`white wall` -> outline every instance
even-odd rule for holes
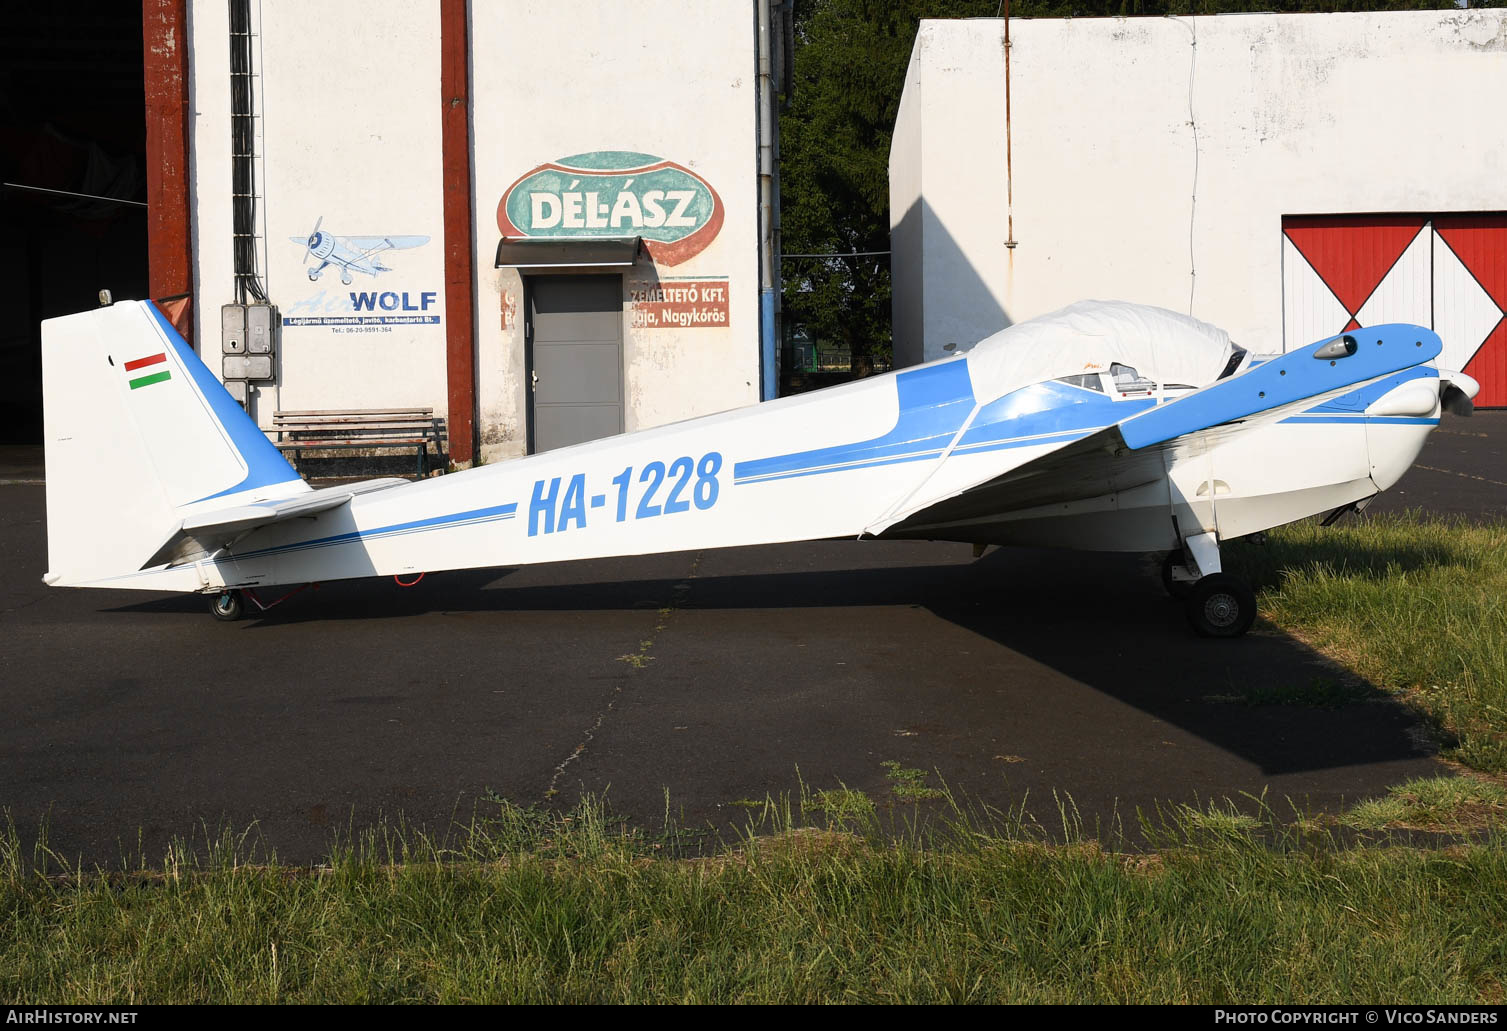
[[[1499,102],[1507,93],[1507,10],[1473,10],[1314,15],[1253,15],[1166,19],[1011,20],[1011,92],[1014,249],[1007,249],[1003,21],[925,21],[918,34],[890,162],[897,364],[937,358],[948,341],[966,346],[1002,327],[1087,297],[1138,301],[1187,312],[1226,328],[1245,347],[1282,349],[1281,216],[1309,213],[1507,209],[1507,126]],[[919,211],[920,241],[903,223]]]
[[[653,154],[688,167],[711,184],[727,209],[723,228],[706,250],[681,264],[659,268],[643,260],[625,279],[624,334],[626,429],[632,430],[753,403],[759,397],[759,357],[755,9],[747,0],[686,3],[681,0],[556,0],[475,4],[471,11],[475,215],[478,309],[478,401],[482,458],[491,461],[524,453],[527,442],[522,279],[516,270],[492,268],[500,233],[496,210],[504,192],[521,176],[546,162],[593,151],[630,151]],[[634,328],[631,292],[679,277],[730,280],[727,328]]]
[[[266,387],[254,411],[269,426],[273,409],[368,408],[427,405],[446,415],[439,18],[434,5],[389,3],[377,9],[363,0],[262,0],[251,5],[257,38],[258,169],[259,265],[268,294],[285,319],[280,337],[279,384]],[[231,246],[231,190],[228,14],[224,0],[195,0],[190,10],[191,134],[196,317],[199,346],[213,367],[220,343],[219,307],[234,300]],[[337,266],[325,267],[318,282],[309,281],[302,242],[322,217],[321,230],[339,236],[428,236],[426,244],[376,255],[390,270],[373,276],[357,273],[347,287]],[[360,327],[289,323],[290,318],[325,322],[355,315],[352,293],[377,296],[378,306],[367,315],[388,321]],[[396,298],[393,311],[381,307],[382,294]],[[422,316],[438,320],[423,324],[398,321]]]
[[[922,167],[921,156],[925,146],[921,73],[925,62],[913,60],[909,66],[892,136],[890,172],[891,232],[891,267],[896,270],[892,277],[893,337],[897,362],[905,355],[904,364],[920,362],[920,342],[924,336],[925,303],[921,274],[899,274],[901,269],[920,269],[923,251]]]
[[[220,350],[220,305],[234,302],[232,241],[230,102],[227,5],[209,0],[195,0],[187,6],[188,46],[191,243],[194,272],[193,313],[196,344],[212,369],[219,371],[212,356]]]
[[[498,239],[497,205],[507,187],[532,168],[571,155],[607,150],[649,153],[685,166],[711,184],[725,207],[724,225],[704,251],[673,267],[642,260],[624,279],[625,420],[630,430],[754,403],[759,395],[757,180],[757,38],[752,0],[635,0],[514,0],[472,4],[470,15],[478,427],[484,461],[520,455],[526,448],[523,281],[516,271],[492,268]],[[253,411],[265,426],[276,409],[428,405],[447,415],[439,14],[437,6],[390,0],[257,0],[252,6],[257,53],[259,268],[282,317],[278,384],[266,386]],[[220,305],[233,301],[228,17],[224,0],[193,0],[189,11],[193,233],[197,338],[211,365],[217,365]],[[729,281],[725,328],[636,327],[634,291],[711,278]],[[338,265],[309,281],[303,243],[321,218],[321,231],[342,236],[428,236],[427,243],[379,255],[391,270],[342,284]],[[323,324],[354,315],[352,293],[403,299],[431,322],[353,327]]]

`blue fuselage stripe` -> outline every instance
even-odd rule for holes
[[[941,458],[944,454],[973,455],[1000,450],[1066,444],[1157,408],[1155,398],[1114,399],[1096,390],[1057,381],[1041,382],[1015,390],[979,407],[970,423],[967,414],[974,395],[964,362],[952,362],[896,375],[899,410],[894,427],[884,435],[859,442],[736,463],[734,469],[735,482],[743,484],[852,471]],[[1365,417],[1364,408],[1402,383],[1438,375],[1432,368],[1416,365],[1284,419],[1282,423],[1364,423],[1436,426],[1438,419],[1403,417]],[[1164,410],[1181,402],[1176,397],[1163,405]]]
[[[443,528],[515,518],[517,503],[503,505],[394,524],[365,530],[359,530],[241,553],[236,557],[244,559],[358,542]]]
[[[1053,434],[1022,437],[973,443],[961,443],[953,449],[953,454],[969,454],[1039,445],[1047,445],[1072,442],[1105,427],[1101,425],[1087,428],[1082,430]]]
[[[1154,405],[1154,399],[1116,401],[1097,391],[1053,381],[1039,383],[1014,391],[978,408],[970,424],[968,420],[976,404],[965,361],[955,361],[897,374],[898,413],[894,428],[878,437],[848,444],[736,463],[733,472],[737,483],[751,483],[871,468],[941,458],[951,446],[955,455],[1070,442]]]
[[[1373,403],[1400,385],[1421,378],[1437,378],[1438,372],[1431,367],[1420,365],[1389,376],[1309,409],[1303,415],[1360,415]]]
[[[966,359],[958,359],[894,374],[899,407],[895,424],[887,433],[863,441],[735,463],[734,482],[759,481],[936,458],[945,450],[976,406]]]
[[[1364,425],[1368,424],[1395,425],[1436,425],[1441,421],[1437,418],[1422,417],[1380,416],[1368,417],[1362,414],[1350,415],[1315,415],[1303,414],[1280,420],[1284,424],[1347,424]]]

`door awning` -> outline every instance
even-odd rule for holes
[[[561,269],[625,268],[634,265],[640,252],[640,236],[562,239],[558,238],[502,238],[497,247],[495,268],[513,267],[526,270]]]

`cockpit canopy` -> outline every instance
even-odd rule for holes
[[[1123,302],[1082,301],[1050,314],[1016,324],[979,342],[966,356],[977,398],[993,398],[1038,381],[1061,380],[1097,390],[1112,389],[1118,396],[1149,395],[1162,383],[1164,389],[1197,389],[1236,371],[1246,352],[1232,344],[1226,332],[1194,318],[1160,308]]]

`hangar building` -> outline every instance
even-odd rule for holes
[[[1218,325],[1249,349],[1282,352],[1357,325],[1412,321],[1438,330],[1447,346],[1440,363],[1467,371],[1483,384],[1478,405],[1507,406],[1507,129],[1498,99],[1507,95],[1507,10],[1473,10],[1115,19],[923,21],[913,49],[890,156],[896,365],[934,359],[1016,322],[1085,298],[1134,300],[1188,313]]]
[[[788,80],[790,0],[511,0],[506,4],[452,0],[142,0],[138,9],[72,0],[35,27],[57,44],[36,78],[91,75],[75,55],[81,11],[113,38],[139,16],[137,39],[114,39],[124,81],[133,48],[146,93],[126,94],[115,117],[129,125],[146,109],[143,179],[121,184],[120,217],[143,221],[151,274],[146,284],[63,254],[53,272],[87,284],[87,295],[32,304],[37,319],[83,307],[102,286],[118,297],[192,295],[174,319],[265,429],[276,411],[429,407],[445,425],[447,458],[462,467],[750,404],[775,393],[778,243],[776,106]],[[9,105],[41,109],[35,84],[6,79]],[[6,194],[7,203],[58,203],[59,193]],[[118,186],[95,175],[89,192],[104,194]],[[40,185],[78,188],[60,172]],[[4,251],[25,266],[32,247]]]

